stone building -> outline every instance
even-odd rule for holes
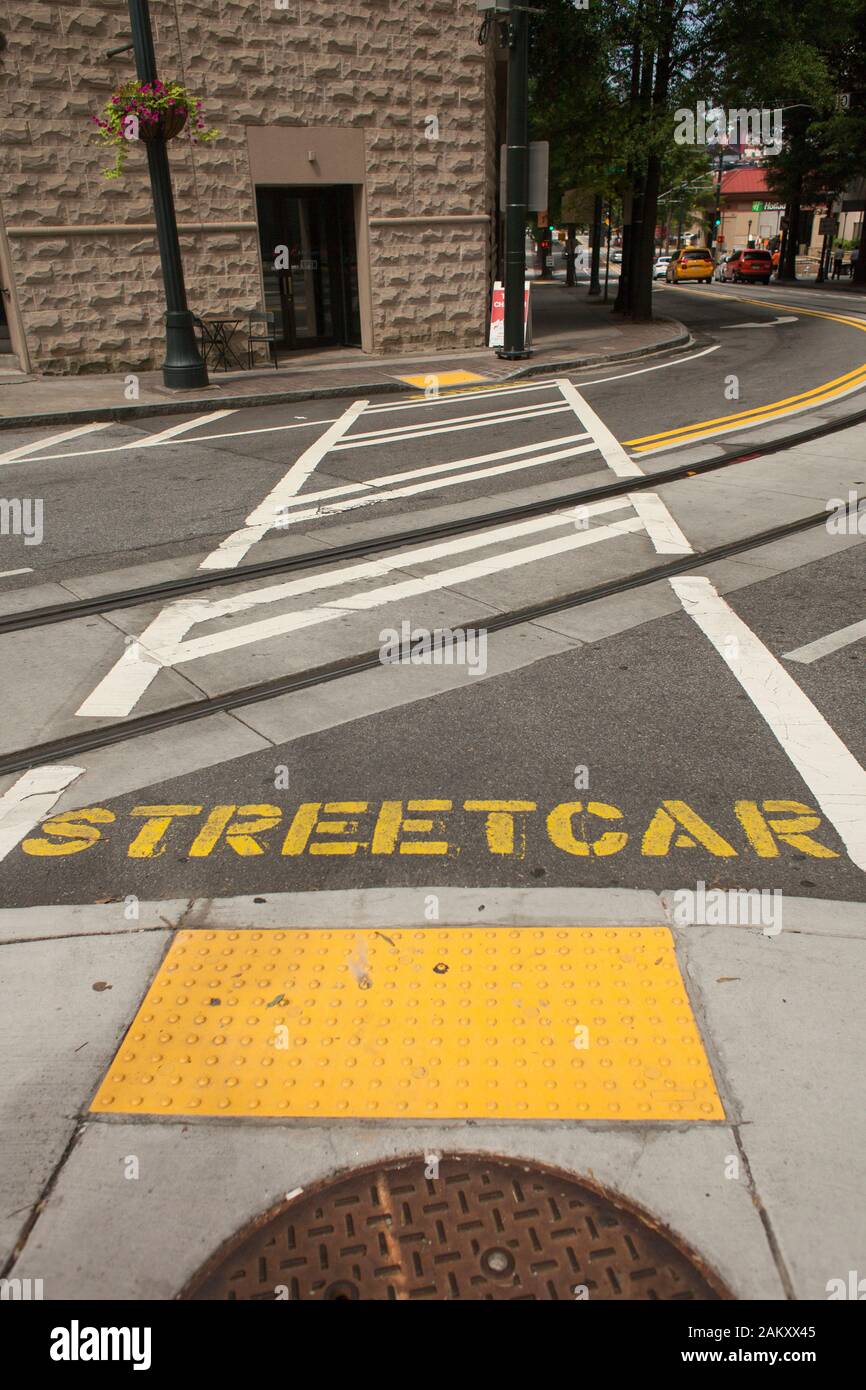
[[[178,0],[149,0],[160,77],[178,79],[203,100],[207,122],[221,132],[212,144],[194,144],[184,131],[169,147],[189,304],[198,316],[265,306],[274,312],[282,351],[352,345],[376,353],[478,346],[484,342],[495,228],[496,89],[494,46],[479,47],[476,0]],[[122,180],[108,181],[101,172],[111,163],[88,119],[134,71],[133,54],[106,55],[130,39],[126,0],[52,4],[41,0],[0,0],[0,355],[14,353],[24,371],[73,372],[156,367],[162,357],[164,306],[145,149],[133,141]],[[276,245],[289,247],[289,266],[275,270]]]

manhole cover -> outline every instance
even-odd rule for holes
[[[676,1246],[642,1220],[565,1175],[508,1161],[458,1156],[439,1160],[438,1166],[419,1160],[360,1171],[299,1198],[244,1232],[200,1271],[182,1297],[196,1300],[576,1300],[714,1300],[727,1295]]]

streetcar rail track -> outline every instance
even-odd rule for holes
[[[865,422],[865,409],[815,426],[794,436],[771,441],[741,453],[679,465],[642,476],[615,481],[592,488],[579,489],[550,498],[411,529],[219,571],[210,571],[13,613],[0,616],[0,635],[36,628],[189,595],[227,585],[235,585],[303,569],[308,569],[355,559],[362,556],[478,530],[615,497],[648,490],[771,455]]]
[[[70,758],[241,707],[262,702],[384,666],[379,649],[358,656],[346,657],[320,666],[143,715],[44,742],[0,756],[0,775],[23,771],[34,766]],[[732,541],[581,590],[574,591],[487,618],[484,625],[487,633],[499,631],[696,570],[826,523],[828,512],[823,511]],[[454,632],[472,624],[451,624]],[[632,490],[631,479],[625,490]]]

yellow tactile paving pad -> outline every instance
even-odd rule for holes
[[[452,387],[462,385],[490,381],[489,377],[467,370],[452,370],[448,371],[396,376],[396,379],[407,383],[420,389],[425,389],[434,384],[439,388]]]
[[[179,931],[92,1104],[93,1111],[153,1114],[306,1117],[714,1120],[725,1116],[666,928],[527,928],[499,927],[388,930]]]

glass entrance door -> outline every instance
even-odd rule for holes
[[[256,190],[266,308],[275,314],[277,341],[286,350],[343,345],[361,346],[354,225],[353,194],[351,186],[312,188],[258,186]]]

